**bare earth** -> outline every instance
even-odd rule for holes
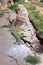
[[[43,7],[36,5],[35,5],[38,11],[43,15]]]

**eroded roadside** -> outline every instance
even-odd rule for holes
[[[1,65],[31,65],[31,64],[27,63],[23,60],[24,57],[26,57],[27,55],[31,55],[32,54],[33,55],[33,50],[31,50],[30,45],[28,43],[27,44],[25,43],[25,44],[21,44],[20,46],[17,44],[17,42],[14,36],[11,35],[10,31],[9,31],[9,28],[0,28],[0,59],[1,60],[0,63]],[[19,14],[17,14],[17,19],[15,15],[13,16],[12,14],[12,12],[10,12],[10,16],[14,17],[15,19],[13,19],[18,21],[15,21],[17,23],[18,22],[20,23],[20,25],[17,31],[17,27],[16,26],[18,26],[19,24],[18,25],[15,25],[15,23],[13,23],[14,24],[13,26],[15,27],[15,29],[19,35],[21,35],[21,33],[24,34],[26,37],[24,39],[30,42],[35,44],[37,42],[38,43],[38,40],[37,37],[35,36],[35,30],[31,23],[30,23],[28,16],[29,15],[25,7],[22,5],[19,4],[18,6],[21,8],[21,11],[19,12]],[[2,27],[3,25],[8,25],[8,24],[11,24],[9,23],[8,18],[9,17],[9,14],[6,14],[4,17],[2,17],[2,19],[0,18],[0,23],[1,23],[0,27]],[[15,14],[14,12],[13,14]],[[21,29],[23,30],[21,31]],[[21,23],[21,22],[23,22]],[[19,28],[21,28],[19,29]],[[7,16],[7,17],[6,17]],[[14,16],[15,16],[15,17]],[[7,21],[6,21],[7,20]],[[14,25],[15,25],[15,26]],[[19,30],[19,31],[18,30]],[[22,59],[21,59],[22,58]],[[5,62],[6,61],[6,62]]]

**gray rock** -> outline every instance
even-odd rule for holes
[[[25,22],[25,18],[22,12],[19,12],[17,16],[17,21],[24,22]]]
[[[8,25],[9,23],[9,21],[4,18],[0,18],[0,27],[5,26],[3,25]]]
[[[10,34],[12,33],[10,33],[8,28],[0,28],[0,52],[2,52],[6,53],[10,48],[11,47],[15,44],[13,43],[16,42],[15,38]]]
[[[28,54],[28,51],[31,53],[33,52],[30,51],[30,49],[28,50],[26,46],[23,45],[20,45],[20,46],[19,45],[14,45],[14,42],[16,42],[15,38],[11,35],[11,33],[10,33],[8,28],[0,28],[0,65],[30,65],[29,63],[26,63],[24,60],[21,59],[21,58],[18,58],[18,57],[22,57],[23,58],[22,56],[24,56],[25,57],[25,53],[26,55]],[[27,49],[27,50],[26,49]],[[25,50],[26,50],[26,51]],[[25,52],[24,51],[25,51]],[[20,55],[21,54],[21,55]],[[23,54],[24,54],[24,55]],[[15,55],[15,56],[14,55]],[[14,57],[13,56],[14,56]],[[17,57],[16,57],[17,56]]]
[[[22,14],[20,16],[18,16],[19,21],[21,18],[22,23],[24,20],[25,24],[22,24],[20,28],[23,29],[24,29],[25,32],[22,33],[26,36],[24,39],[32,43],[37,42],[35,41],[39,41],[38,40],[35,34],[35,30],[29,19],[29,14],[27,10],[24,5],[20,4],[18,6],[21,10]],[[26,1],[27,1],[28,0],[26,0]],[[22,18],[21,16],[22,15]]]
[[[17,15],[15,12],[10,12],[9,15],[9,20],[12,24],[13,21],[15,23]]]
[[[17,56],[15,57],[23,59],[30,55],[33,56],[34,55],[30,48],[29,48],[24,45],[16,45],[12,47],[9,49],[8,55],[13,56]]]

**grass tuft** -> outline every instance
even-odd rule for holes
[[[38,64],[40,60],[39,57],[35,56],[29,56],[26,58],[26,62],[28,62],[32,64],[33,65],[37,64],[37,62]]]
[[[20,9],[17,4],[13,4],[15,5],[11,5],[10,7],[7,7],[11,9],[11,10],[16,12],[16,14],[19,10],[20,12]]]

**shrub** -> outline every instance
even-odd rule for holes
[[[19,5],[10,5],[12,6],[8,7],[9,8],[13,11],[17,12],[16,13],[21,9],[17,6]]]
[[[26,0],[14,0],[12,1],[21,3],[25,1]]]
[[[40,57],[34,56],[29,56],[26,58],[26,62],[28,62],[34,65],[38,63],[40,59],[38,58]]]
[[[35,6],[30,5],[26,7],[28,8],[26,9],[31,10],[36,10]]]

